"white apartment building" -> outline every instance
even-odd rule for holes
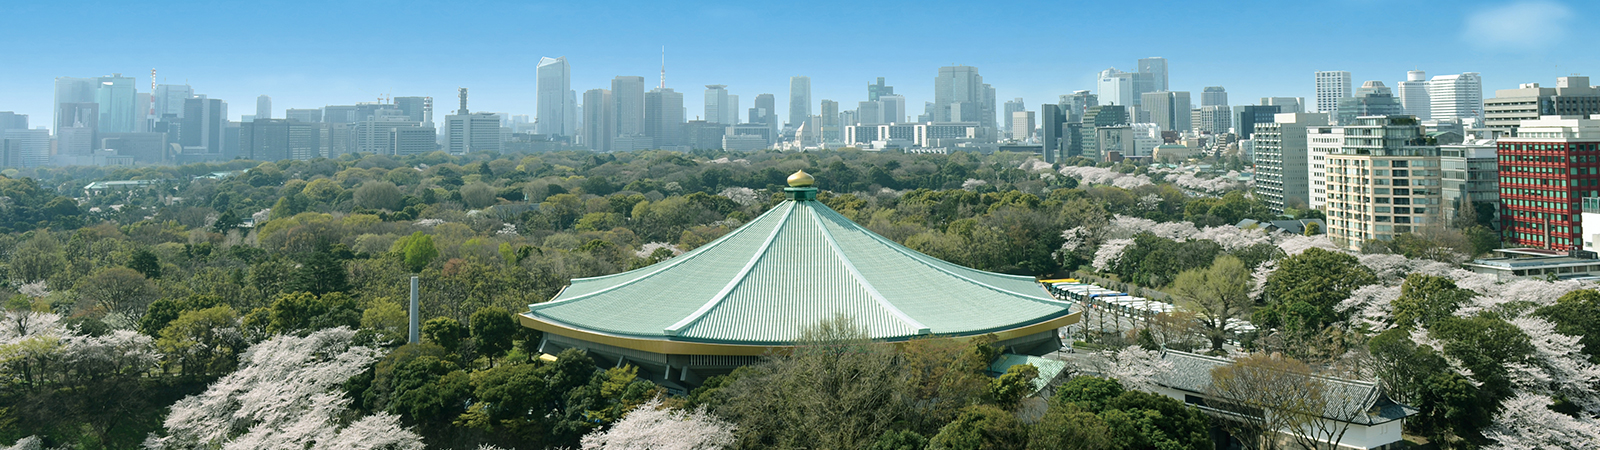
[[[1484,104],[1482,82],[1480,74],[1474,71],[1460,74],[1434,76],[1427,84],[1431,113],[1430,118],[1434,120],[1449,119],[1459,119],[1464,123],[1474,126],[1482,126],[1484,115]]]
[[[1324,210],[1327,196],[1326,170],[1327,156],[1332,153],[1337,153],[1343,145],[1344,137],[1344,128],[1335,126],[1308,127],[1306,134],[1307,144],[1308,193],[1309,195],[1308,206],[1313,209]]]
[[[1288,113],[1274,115],[1274,123],[1257,124],[1256,132],[1252,137],[1254,147],[1252,158],[1256,165],[1254,192],[1261,199],[1275,212],[1282,213],[1286,208],[1303,207],[1307,204],[1308,190],[1307,168],[1308,163],[1307,140],[1306,135],[1309,129],[1327,125],[1329,115],[1324,113]]]
[[[1317,71],[1315,75],[1315,89],[1316,95],[1314,112],[1331,113],[1338,111],[1339,99],[1352,96],[1352,80],[1351,73],[1347,71]]]

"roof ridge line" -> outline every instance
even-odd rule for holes
[[[897,243],[891,241],[868,230],[867,236],[883,244],[890,249],[907,256],[933,269],[982,287],[1009,295],[1026,299],[1040,303],[1054,305],[1066,304],[1070,306],[1073,302],[1067,302],[1033,297],[1017,292],[991,285],[968,277],[931,263],[923,258],[934,258],[914,251],[909,252]],[[830,209],[828,211],[838,214]]]
[[[714,296],[694,312],[662,331],[669,336],[678,336],[683,329],[696,323],[728,296],[753,269],[758,262],[765,256],[789,219],[794,213],[796,206],[791,205],[763,243],[759,252],[755,253],[734,277]]]
[[[888,301],[858,270],[854,264],[842,250],[831,232],[822,221],[820,214],[813,208],[807,208],[810,212],[814,222],[819,228],[824,238],[850,274],[868,293],[879,305],[903,322],[916,330],[917,334],[931,334],[931,328],[915,320]]]
[[[740,226],[728,234],[678,257],[673,258],[665,265],[655,270],[630,280],[602,289],[592,292],[557,301],[548,301],[530,305],[530,312],[536,310],[563,304],[577,300],[591,297],[627,286],[648,278],[677,266],[707,252],[712,248],[725,242],[744,231],[749,229],[752,222]],[[591,278],[599,278],[620,275],[626,272]],[[573,284],[570,283],[559,292],[557,297]],[[782,222],[777,226],[781,228]]]

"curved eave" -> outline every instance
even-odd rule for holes
[[[701,341],[679,338],[631,336],[593,331],[580,328],[543,317],[535,317],[525,312],[517,315],[522,326],[567,337],[600,344],[659,354],[737,356],[760,356],[773,351],[792,347],[793,343],[749,343]],[[964,339],[993,334],[1001,341],[1030,335],[1078,323],[1082,312],[1072,312],[1067,314],[1059,315],[1031,324],[1005,329],[971,331],[957,335],[937,334],[933,336]],[[905,336],[879,340],[886,342],[898,342],[910,340],[921,336]]]

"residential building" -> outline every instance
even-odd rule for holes
[[[793,76],[790,82],[789,111],[788,126],[797,128],[811,117],[811,84],[809,76]]]
[[[1031,111],[1014,111],[1010,120],[1012,127],[1010,131],[1010,136],[1012,140],[1025,141],[1030,138],[1035,127],[1035,113]]]
[[[576,124],[567,122],[575,105],[571,104],[571,68],[565,56],[555,58],[541,57],[536,70],[537,108],[537,120],[535,128],[538,134],[568,136],[575,136]]]
[[[1600,230],[1583,230],[1581,221],[1582,207],[1581,199],[1600,196],[1600,121],[1573,116],[1543,116],[1537,119],[1523,121],[1515,136],[1501,136],[1497,143],[1500,197],[1500,213],[1504,242],[1511,246],[1544,248],[1563,251],[1582,247],[1586,236]]]
[[[1184,132],[1192,130],[1192,112],[1189,92],[1180,91],[1176,92],[1151,92],[1143,94],[1143,104],[1142,109],[1150,112],[1151,122],[1160,126],[1162,130]]]
[[[272,111],[271,97],[266,95],[261,95],[257,98],[255,119],[269,119],[273,118]]]
[[[1253,144],[1253,160],[1255,164],[1255,196],[1261,199],[1276,213],[1282,213],[1289,208],[1301,208],[1307,204],[1309,195],[1307,137],[1307,128],[1327,125],[1329,115],[1322,113],[1290,113],[1275,115],[1273,122],[1256,124],[1251,140]]]
[[[1351,73],[1347,71],[1317,71],[1315,75],[1315,91],[1316,95],[1315,112],[1333,113],[1338,111],[1340,99],[1350,97],[1352,84]]]
[[[615,126],[616,116],[612,108],[614,104],[611,91],[604,89],[592,89],[584,92],[583,103],[584,119],[580,142],[589,149],[600,152],[612,152],[611,142],[616,135]]]
[[[1431,120],[1431,108],[1429,86],[1425,72],[1420,70],[1407,71],[1407,79],[1397,84],[1395,94],[1402,106],[1403,114],[1412,115],[1423,121]]]
[[[1499,174],[1496,139],[1469,136],[1460,143],[1440,145],[1443,206],[1444,215],[1453,224],[1470,224],[1477,220],[1477,209],[1483,209],[1490,212],[1492,220],[1488,227],[1499,228],[1498,211],[1500,201]]]
[[[639,76],[616,76],[612,82],[612,88],[613,112],[616,116],[615,123],[615,136],[633,137],[642,136],[644,132],[644,100],[645,90],[644,78]],[[634,149],[617,146],[611,151],[626,151]],[[647,143],[644,148],[650,148]]]
[[[1482,81],[1479,73],[1469,72],[1461,74],[1434,76],[1427,84],[1431,114],[1429,120],[1457,119],[1464,123],[1476,126],[1483,124],[1484,108]]]
[[[1600,113],[1600,88],[1590,85],[1589,77],[1583,76],[1558,77],[1556,88],[1542,87],[1537,83],[1522,84],[1516,89],[1497,90],[1494,97],[1484,102],[1484,126],[1490,129],[1513,134],[1522,121],[1538,119],[1545,115],[1580,116]]]
[[[682,133],[684,120],[683,95],[669,88],[657,88],[645,94],[644,128],[643,134],[652,140],[652,147],[660,149],[676,148],[682,145]]]
[[[1324,210],[1327,198],[1327,156],[1340,151],[1344,144],[1344,128],[1336,126],[1313,126],[1306,129],[1308,176],[1309,209]]]
[[[1219,86],[1209,86],[1204,88],[1201,94],[1201,101],[1200,106],[1203,108],[1207,106],[1228,106],[1228,100],[1227,93],[1223,87]]]
[[[1338,99],[1337,115],[1334,119],[1333,124],[1343,125],[1354,122],[1357,117],[1368,116],[1380,116],[1399,115],[1403,114],[1403,110],[1398,99],[1394,96],[1391,90],[1380,81],[1366,81],[1355,93],[1354,96],[1348,96]]]
[[[1232,108],[1233,117],[1231,129],[1241,139],[1250,139],[1258,125],[1264,123],[1273,123],[1275,115],[1280,112],[1281,106],[1253,105],[1243,105]]]
[[[1420,122],[1410,115],[1357,117],[1352,123],[1344,125],[1344,144],[1338,152],[1327,155],[1327,188],[1326,211],[1329,237],[1338,245],[1351,250],[1360,250],[1365,242],[1373,240],[1392,240],[1396,235],[1416,231],[1422,227],[1445,225],[1442,207],[1439,148],[1428,143]]]

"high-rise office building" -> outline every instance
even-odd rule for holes
[[[570,66],[565,57],[554,58],[542,57],[537,67],[537,118],[536,129],[538,134],[571,136],[567,122],[570,96]]]
[[[1295,113],[1310,112],[1305,107],[1305,102],[1304,98],[1296,97],[1261,97],[1259,104],[1265,106],[1275,106],[1279,107],[1278,113]]]
[[[736,118],[732,117],[726,117],[723,115],[729,111],[729,96],[726,85],[706,85],[704,107],[704,113],[703,120],[708,123],[717,124],[736,124]]]
[[[881,103],[877,101],[863,101],[858,103],[858,107],[855,116],[856,120],[851,124],[871,125],[883,123],[881,107]]]
[[[843,124],[838,121],[839,117],[839,102],[827,99],[821,99],[819,106],[819,124],[822,128],[821,131],[824,144],[840,142],[842,134],[842,128]]]
[[[1600,148],[1600,121],[1567,116],[1544,116],[1536,119],[1522,121],[1515,136],[1501,136],[1497,143],[1502,232],[1508,245],[1564,250],[1582,247],[1585,240],[1592,240],[1598,230],[1582,229],[1582,199],[1600,197],[1600,162],[1594,161],[1594,156]]]
[[[0,163],[12,167],[23,167],[27,168],[42,167],[49,165],[50,156],[51,134],[49,130],[41,129],[9,129],[0,131],[0,146],[4,146],[4,153],[0,155],[3,159]]]
[[[1138,73],[1150,74],[1150,82],[1149,91],[1169,91],[1168,61],[1164,58],[1160,57],[1152,57],[1138,60]]]
[[[261,95],[257,97],[256,106],[256,113],[254,117],[256,119],[272,119],[272,101],[270,96],[265,95]]]
[[[1132,75],[1128,73],[1119,71],[1113,67],[1103,71],[1098,75],[1096,88],[1098,99],[1108,105],[1117,105],[1130,106],[1135,104],[1134,97],[1135,93],[1132,83]]]
[[[468,88],[459,88],[458,93],[459,108],[454,115],[446,116],[446,140],[445,150],[451,154],[459,155],[479,151],[502,151],[505,141],[501,136],[501,118],[498,114],[482,112],[474,114],[468,110]]]
[[[93,135],[100,128],[99,121],[102,116],[99,111],[99,104],[92,102],[80,102],[78,103],[62,103],[56,105],[57,116],[54,121],[57,125],[56,131],[58,135],[66,134],[66,130],[72,129],[87,130],[88,135],[84,135],[85,143],[92,145]],[[85,153],[88,148],[82,149]]]
[[[1425,72],[1420,70],[1408,71],[1406,81],[1399,82],[1395,91],[1395,95],[1400,101],[1404,114],[1415,116],[1420,120],[1431,120],[1430,94]]]
[[[100,117],[98,131],[120,133],[140,131],[146,111],[141,110],[133,78],[114,73],[111,77],[98,77],[95,93],[94,102],[98,104]]]
[[[976,122],[984,129],[989,139],[996,137],[993,130],[996,126],[993,88],[984,82],[976,67],[966,66],[947,66],[939,68],[939,73],[935,80],[934,122]]]
[[[1143,108],[1151,113],[1151,122],[1157,124],[1163,131],[1175,131],[1184,132],[1192,130],[1193,123],[1189,92],[1179,91],[1177,92],[1152,92],[1143,94]]]
[[[1350,96],[1352,83],[1351,78],[1351,73],[1347,71],[1316,71],[1315,76],[1316,108],[1314,112],[1332,113],[1337,112],[1340,99]]]
[[[881,96],[890,95],[894,94],[893,86],[886,86],[884,77],[877,77],[875,84],[868,84],[868,101],[875,101],[879,100]]]
[[[1307,128],[1327,125],[1327,114],[1315,113],[1277,114],[1273,122],[1257,124],[1253,138],[1253,160],[1256,166],[1254,193],[1256,197],[1261,199],[1276,213],[1281,213],[1287,208],[1303,208],[1308,202],[1308,187]]]
[[[1427,84],[1432,120],[1456,119],[1464,123],[1482,124],[1484,116],[1484,106],[1482,82],[1480,73],[1469,72],[1460,74],[1434,76]]]
[[[1274,122],[1274,116],[1281,111],[1280,107],[1263,105],[1241,105],[1233,108],[1232,128],[1239,139],[1250,139],[1259,124]]]
[[[308,123],[283,119],[263,119],[241,123],[239,156],[260,161],[274,161],[291,159],[300,160],[329,156],[324,151],[322,129],[328,125],[319,123]]]
[[[220,155],[224,152],[225,134],[227,123],[227,103],[219,99],[212,99],[201,97],[186,99],[179,142],[185,149],[185,153],[202,153],[214,155]]]
[[[1487,208],[1494,211],[1495,221],[1490,228],[1498,228],[1498,210],[1500,201],[1499,166],[1497,155],[1497,139],[1468,135],[1461,143],[1440,145],[1443,217],[1453,226],[1456,222],[1471,223],[1476,220],[1478,207]],[[1577,195],[1584,198],[1588,195]]]
[[[355,105],[328,105],[323,108],[323,122],[330,123],[353,123],[363,119],[358,114],[358,107]]]
[[[1055,163],[1063,157],[1062,153],[1065,148],[1062,141],[1063,130],[1068,121],[1069,114],[1065,110],[1067,106],[1046,103],[1039,106],[1038,117],[1040,128],[1040,140],[1044,161],[1048,163]]]
[[[1220,86],[1209,86],[1204,88],[1201,94],[1201,100],[1200,107],[1213,106],[1228,106],[1228,97],[1225,88]]]
[[[167,114],[172,114],[181,119],[184,112],[184,101],[194,96],[193,88],[187,85],[157,85],[152,100],[156,117],[161,117]]]
[[[1198,127],[1194,131],[1219,136],[1228,133],[1233,126],[1233,115],[1230,107],[1226,105],[1203,106],[1194,110],[1197,115],[1194,120]]]
[[[683,144],[681,137],[684,121],[683,95],[669,88],[658,88],[644,94],[644,127],[643,134],[651,139],[652,147],[661,149],[674,148]]]
[[[0,130],[15,129],[28,129],[28,115],[24,114],[17,114],[11,111],[0,111]]]
[[[395,154],[393,138],[395,130],[426,126],[431,129],[434,124],[412,121],[407,113],[396,108],[378,110],[365,120],[356,123],[351,129],[354,135],[354,151],[358,152],[380,154]],[[331,157],[337,155],[325,155]]]
[[[1343,125],[1345,138],[1340,151],[1327,155],[1326,186],[1326,212],[1329,236],[1336,244],[1351,250],[1360,250],[1365,242],[1372,240],[1391,240],[1397,235],[1415,231],[1424,226],[1443,224],[1440,188],[1440,163],[1438,147],[1423,144],[1424,129],[1416,119],[1408,115],[1359,117]]]
[[[410,121],[417,122],[433,123],[433,99],[430,97],[421,97],[413,96],[411,97],[395,97],[393,100],[393,106],[403,111]]]
[[[789,126],[797,128],[811,116],[811,85],[809,76],[795,76],[791,78],[789,105]]]
[[[1354,122],[1358,117],[1367,116],[1390,116],[1403,114],[1403,109],[1399,100],[1393,94],[1391,90],[1380,81],[1373,80],[1366,82],[1355,92],[1354,96],[1340,98],[1334,123],[1341,125]]]
[[[629,137],[642,136],[644,132],[644,114],[645,108],[644,99],[645,93],[643,77],[635,76],[617,76],[612,82],[613,111],[617,118],[614,123],[616,135]],[[615,150],[633,150],[619,148]]]
[[[1030,111],[1012,111],[1010,121],[1011,126],[1010,133],[1010,138],[1019,141],[1024,141],[1031,137],[1035,126],[1035,113]]]
[[[322,122],[322,109],[286,109],[285,117],[286,119],[309,123],[318,123]]]
[[[904,96],[890,94],[880,95],[878,102],[882,123],[904,123],[906,120],[906,102]]]
[[[1061,106],[1063,112],[1067,114],[1065,121],[1081,123],[1084,115],[1088,108],[1099,105],[1099,100],[1098,96],[1087,90],[1076,90],[1073,94],[1063,95],[1059,97],[1059,106]]]
[[[51,129],[58,130],[64,126],[62,122],[63,114],[62,105],[77,103],[95,103],[95,95],[98,85],[98,80],[93,78],[56,77],[55,82],[55,96],[53,112],[54,122]],[[97,111],[96,124],[99,119]]]
[[[1014,137],[1016,125],[1014,113],[1021,111],[1027,111],[1022,98],[1015,98],[1014,100],[1005,102],[1001,117],[1004,122],[1002,127],[1007,137]]]
[[[614,103],[611,96],[611,91],[604,89],[592,89],[585,92],[583,99],[584,123],[581,139],[582,144],[595,151],[606,152],[612,151],[611,142],[616,135],[615,126],[616,116],[612,109]]]
[[[1590,85],[1588,76],[1558,77],[1556,88],[1542,87],[1537,83],[1523,83],[1516,89],[1496,90],[1495,97],[1485,101],[1485,128],[1506,133],[1514,132],[1523,120],[1537,120],[1544,115],[1581,115],[1600,114],[1600,88]]]
[[[733,125],[740,123],[740,106],[739,96],[735,94],[729,94],[727,103],[725,108],[723,108],[722,115],[728,122],[728,124]]]

